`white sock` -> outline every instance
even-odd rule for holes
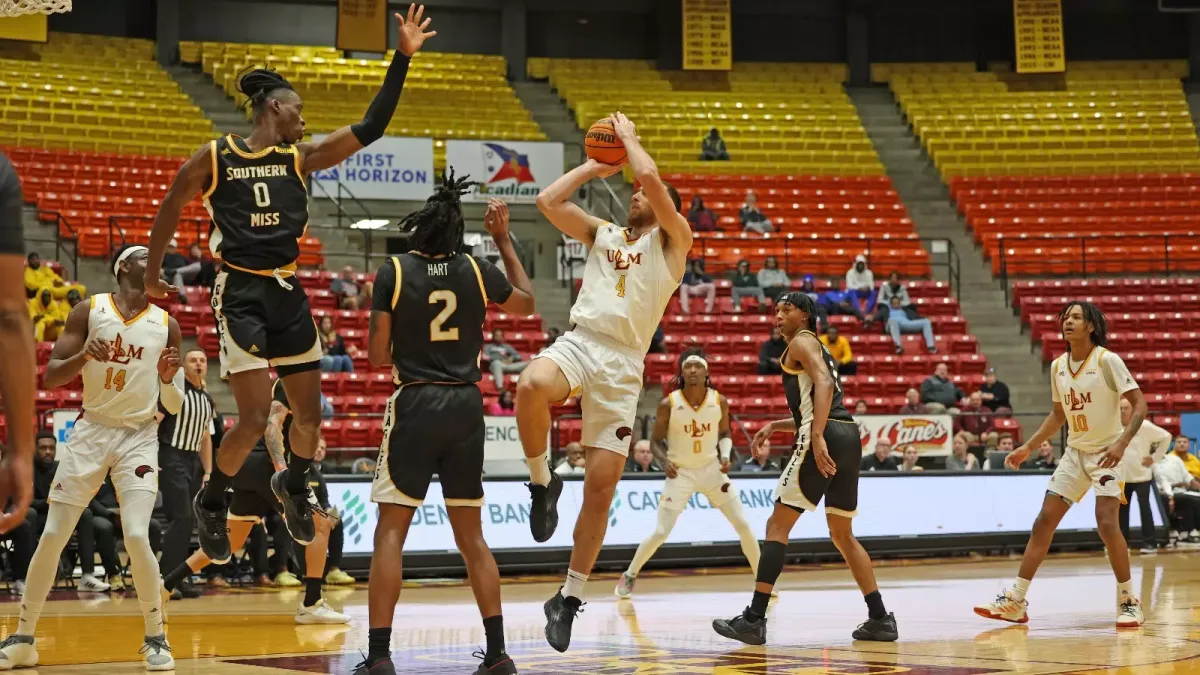
[[[551,474],[549,466],[549,450],[545,450],[541,455],[532,458],[528,457],[526,459],[530,474],[531,483],[541,486],[547,486],[551,480]]]
[[[45,528],[34,555],[31,559],[26,579],[26,590],[21,602],[21,609],[16,633],[25,636],[33,636],[47,596],[53,584],[58,566],[58,561],[74,530],[84,508],[56,502],[50,502]]]
[[[566,580],[561,592],[564,597],[573,597],[582,601],[584,594],[584,588],[588,578],[588,575],[578,573],[573,570],[568,570]]]
[[[1010,591],[1010,597],[1019,602],[1024,600],[1031,581],[1029,580],[1018,577],[1014,582]]]
[[[1118,582],[1118,603],[1127,599],[1135,598],[1132,581],[1132,579],[1122,582]]]
[[[155,637],[164,634],[162,615],[160,587],[162,583],[158,561],[149,545],[149,524],[152,516],[156,494],[148,491],[130,491],[124,495],[120,508],[124,539],[139,605],[143,615],[146,637]]]

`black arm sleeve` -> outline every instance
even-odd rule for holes
[[[392,298],[396,284],[396,270],[390,260],[376,271],[371,310],[392,313]]]
[[[486,260],[476,258],[483,281],[484,287],[490,302],[503,305],[511,296],[513,291],[513,287],[503,272],[497,267]]]
[[[24,255],[25,251],[22,218],[22,209],[23,201],[20,181],[13,166],[5,154],[0,153],[0,254],[9,254]]]
[[[383,136],[392,118],[399,101],[411,60],[398,50],[394,56],[381,87],[361,121],[351,126],[351,131],[363,146],[369,145]]]

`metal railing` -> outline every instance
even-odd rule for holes
[[[1045,274],[1025,274],[1009,269],[1010,262],[1015,267],[1025,263],[1019,251],[1009,252],[1009,247],[1073,248],[1072,253],[1052,252],[1038,252],[1036,262],[1043,267],[1058,265],[1067,267],[1064,275],[1084,278],[1097,275],[1121,275],[1140,272],[1161,276],[1200,269],[1200,233],[1153,234],[1033,235],[1007,238],[1002,235],[997,237],[998,277],[1004,291],[1006,304],[1011,306],[1011,277],[1038,276]],[[1103,249],[1116,249],[1117,253]],[[1050,271],[1051,277],[1057,273]]]
[[[55,231],[54,248],[54,257],[61,264],[66,260],[70,260],[71,270],[71,279],[78,281],[79,236],[75,229],[71,226],[68,218],[57,211],[50,211],[38,209],[36,213],[37,221],[45,223],[54,222]],[[69,234],[63,235],[64,227]]]

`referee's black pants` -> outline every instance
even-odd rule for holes
[[[1137,495],[1139,505],[1142,530],[1141,548],[1157,548],[1156,532],[1151,507],[1151,501],[1154,488],[1152,480],[1135,483],[1125,483],[1124,488],[1125,503],[1121,504],[1119,511],[1119,526],[1128,544],[1132,545],[1129,538],[1129,520],[1132,495]]]
[[[192,502],[201,485],[203,476],[199,453],[180,450],[169,445],[159,443],[160,487],[163,499],[163,509],[168,523],[164,532],[160,567],[165,575],[186,561],[190,553],[189,547],[194,526]]]

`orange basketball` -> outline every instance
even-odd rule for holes
[[[620,166],[628,160],[626,150],[622,142],[616,135],[611,120],[606,117],[592,124],[585,136],[585,149],[588,157],[604,164]]]

